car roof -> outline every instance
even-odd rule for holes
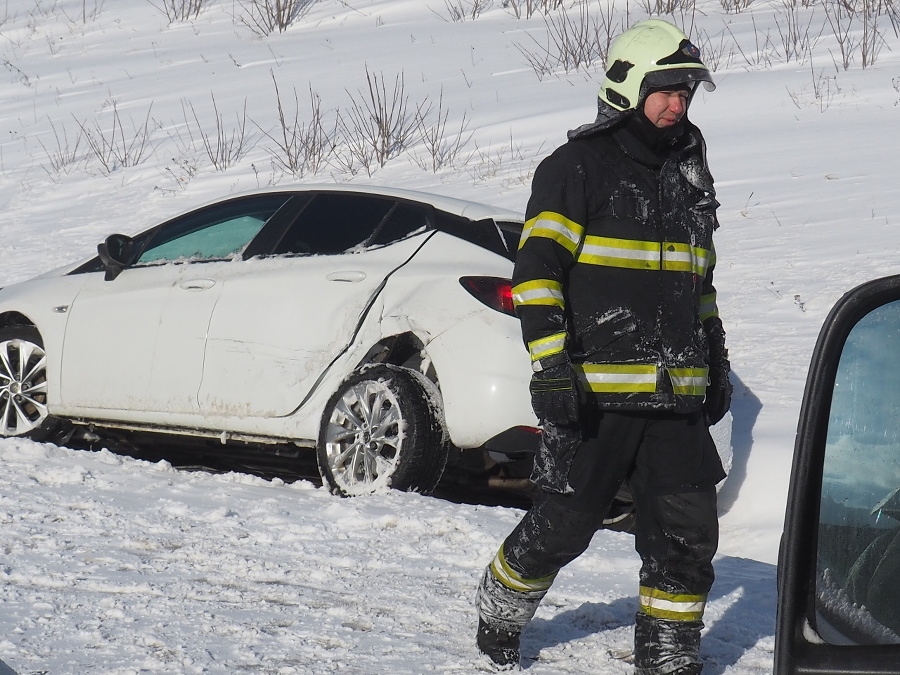
[[[429,204],[440,210],[473,220],[491,219],[497,221],[523,222],[523,215],[515,211],[478,202],[417,190],[376,185],[336,184],[304,184],[302,185],[276,187],[233,195],[234,198],[253,194],[318,192],[370,194],[409,200]],[[223,201],[222,197],[210,203]]]

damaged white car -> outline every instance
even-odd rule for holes
[[[331,186],[260,192],[228,198],[192,211],[133,236],[114,234],[99,245],[97,257],[0,290],[0,435],[50,439],[114,429],[204,437],[251,454],[282,446],[315,448],[322,479],[337,493],[351,496],[384,487],[430,491],[436,486],[450,458],[474,448],[499,456],[532,451],[539,437],[528,397],[529,360],[512,307],[509,282],[522,222],[517,214],[476,203],[402,190]]]

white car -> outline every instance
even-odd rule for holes
[[[532,452],[539,438],[528,396],[529,361],[512,307],[509,280],[522,221],[518,214],[471,202],[410,191],[362,187],[313,186],[230,197],[179,216],[134,236],[115,234],[98,246],[99,256],[0,290],[0,435],[49,439],[86,429],[122,429],[214,438],[256,452],[286,442],[315,449],[323,480],[338,494],[354,495],[385,487],[430,491],[439,481],[452,449]]]

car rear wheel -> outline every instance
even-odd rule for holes
[[[41,337],[37,330],[29,326],[15,326],[0,329],[0,415],[0,436],[21,436],[40,441],[50,437],[59,425],[59,421],[49,415],[46,405],[47,395],[46,358]]]
[[[430,395],[423,377],[411,370],[391,365],[376,365],[363,370],[346,379],[327,404],[320,428],[317,452],[318,465],[324,483],[336,494],[354,496],[389,488],[427,493],[435,488],[447,463],[448,447],[443,429],[436,414],[436,396]]]

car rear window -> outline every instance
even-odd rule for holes
[[[514,261],[520,235],[523,227],[521,223],[503,221],[499,222],[489,219],[474,221],[439,211],[436,225],[437,229],[462,239]]]

